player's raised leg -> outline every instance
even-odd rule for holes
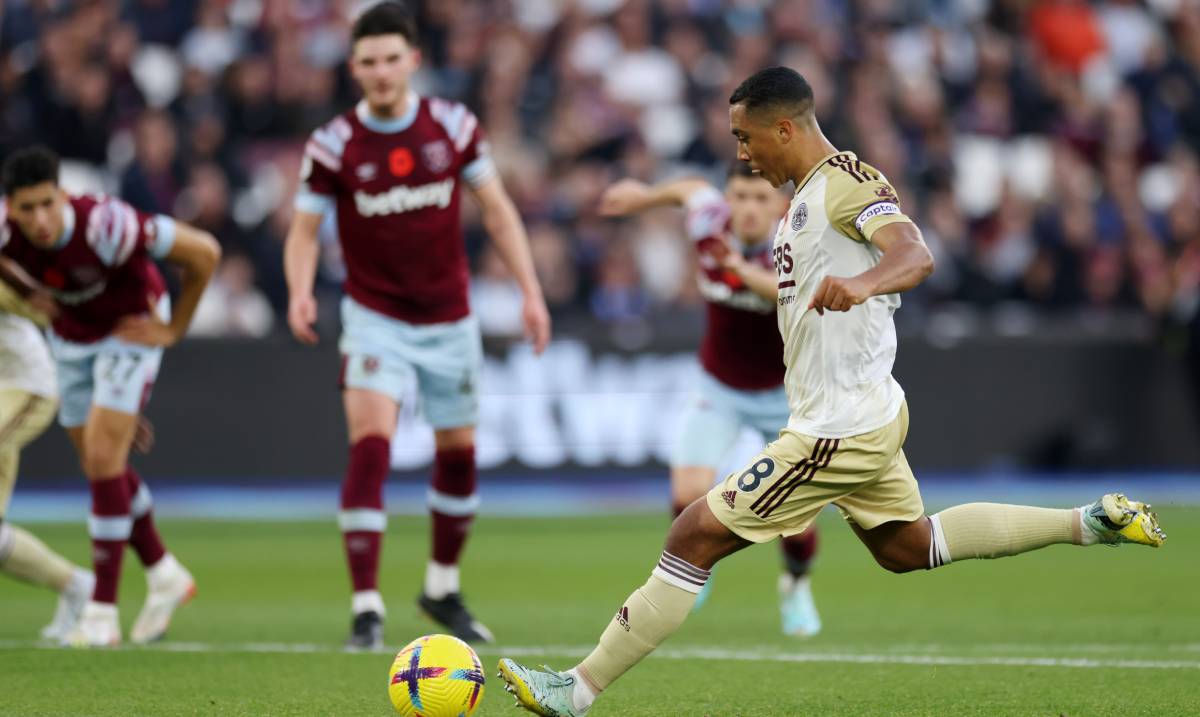
[[[398,415],[398,401],[379,391],[351,387],[347,385],[343,397],[349,430],[350,454],[342,486],[338,518],[353,590],[351,633],[345,645],[352,649],[381,649],[383,645],[383,621],[387,611],[377,585],[383,537],[387,523],[383,492],[390,465],[390,436],[394,433]],[[347,357],[348,364],[356,359]]]
[[[19,390],[2,390],[0,394],[0,571],[18,580],[55,591],[60,596],[54,619],[40,632],[44,639],[57,641],[75,625],[92,591],[93,581],[90,573],[74,565],[27,531],[4,519],[17,474],[20,450],[30,441],[42,433],[55,414],[55,401]]]
[[[937,568],[958,560],[995,558],[1013,556],[1057,544],[1087,545],[1133,543],[1155,547],[1162,546],[1166,537],[1149,506],[1117,494],[1107,494],[1090,504],[1077,508],[1059,509],[995,503],[973,503],[955,506],[918,521],[885,523],[870,529],[854,526],[857,533],[881,565],[894,572]]]
[[[597,696],[677,630],[691,612],[696,596],[707,581],[716,562],[752,543],[730,531],[713,513],[706,500],[693,502],[673,523],[664,550],[646,583],[631,594],[617,612],[594,650],[577,666],[562,673],[547,669],[532,669],[507,658],[501,659],[498,669],[508,691],[514,694],[519,704],[535,714],[577,717],[586,713]]]

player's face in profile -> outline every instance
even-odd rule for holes
[[[63,227],[63,204],[65,196],[58,186],[51,182],[44,182],[39,184],[18,189],[6,199],[9,214],[17,224],[22,233],[31,243],[40,248],[52,248],[62,233]]]
[[[776,165],[781,154],[779,141],[772,125],[763,122],[761,117],[748,115],[745,106],[741,103],[730,106],[730,123],[731,131],[737,140],[737,157],[739,161],[747,162],[756,173],[777,188],[788,180]]]
[[[409,44],[401,34],[391,34],[365,37],[355,42],[350,62],[352,75],[361,88],[365,98],[372,109],[387,112],[395,108],[402,101],[409,86],[409,79],[420,63],[420,52]]]
[[[725,193],[731,212],[731,225],[733,233],[744,241],[756,242],[768,237],[772,229],[786,209],[786,199],[764,179],[750,177],[734,176],[728,180]]]

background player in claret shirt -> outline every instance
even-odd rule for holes
[[[492,634],[465,609],[460,593],[458,563],[477,505],[474,430],[477,420],[477,389],[482,358],[480,334],[468,303],[468,267],[460,225],[459,186],[464,181],[481,207],[484,224],[524,293],[523,324],[539,354],[550,338],[550,320],[533,268],[523,225],[492,164],[476,117],[462,104],[416,95],[408,81],[420,62],[413,19],[400,3],[384,2],[366,11],[353,26],[350,68],[365,97],[357,106],[315,131],[306,145],[302,185],[284,256],[290,296],[288,320],[295,337],[314,345],[317,308],[312,289],[319,251],[317,232],[325,212],[335,210],[347,273],[342,310],[343,390],[351,453],[342,489],[339,518],[353,589],[351,647],[375,648],[383,645],[384,604],[377,585],[382,536],[387,525],[382,493],[390,462],[390,439],[397,425],[399,404],[409,380],[415,375],[426,418],[435,430],[436,454],[429,499],[432,522],[432,553],[418,602],[422,610],[466,641],[489,641]]]
[[[699,288],[707,303],[706,328],[700,351],[701,375],[689,401],[671,463],[671,489],[674,517],[710,490],[721,466],[744,426],[753,428],[769,443],[788,422],[789,410],[784,385],[783,347],[775,316],[777,290],[771,241],[775,228],[787,209],[787,199],[766,181],[753,175],[747,164],[739,162],[731,166],[724,195],[703,179],[684,178],[653,186],[628,178],[608,187],[601,200],[601,213],[607,216],[623,216],[662,206],[686,207],[686,231],[699,254]],[[816,524],[802,533],[781,539],[785,570],[778,583],[783,633],[809,637],[819,632],[821,624],[812,596],[808,573],[818,545]],[[696,607],[702,605],[712,586],[711,580],[697,598]]]
[[[163,637],[175,609],[194,594],[193,578],[165,548],[154,525],[150,492],[127,462],[138,428],[138,417],[157,375],[164,348],[181,339],[218,260],[220,247],[210,235],[164,216],[143,214],[118,200],[100,196],[68,196],[58,185],[58,158],[45,148],[32,148],[12,154],[3,165],[4,216],[0,216],[0,250],[51,291],[59,309],[48,336],[58,372],[59,418],[76,448],[93,494],[89,531],[92,539],[95,587],[78,623],[64,640],[76,646],[117,644],[121,638],[116,601],[125,544],[132,545],[147,571],[148,598],[131,631],[131,640],[142,644]],[[162,259],[183,269],[180,294],[173,311],[154,259]]]

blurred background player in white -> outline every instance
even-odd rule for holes
[[[476,117],[462,104],[415,94],[409,83],[421,60],[413,16],[403,4],[383,1],[364,12],[353,25],[350,69],[365,99],[314,132],[307,143],[295,213],[284,251],[289,295],[288,323],[297,340],[315,345],[317,308],[312,288],[319,255],[318,230],[326,212],[335,211],[347,273],[342,304],[342,384],[351,452],[342,488],[339,521],[353,588],[350,648],[382,648],[385,605],[378,588],[379,559],[386,520],[382,491],[390,465],[390,439],[396,430],[400,401],[414,373],[426,418],[435,431],[436,459],[428,495],[432,522],[432,552],[418,604],[425,613],[466,641],[491,641],[491,632],[471,615],[461,597],[458,564],[478,503],[474,444],[482,350],[479,329],[468,302],[468,268],[460,221],[460,178],[481,208],[483,223],[522,290],[524,331],[540,354],[550,337],[550,318],[534,272],[524,227],[496,172]]]
[[[604,216],[624,216],[663,206],[686,207],[686,232],[699,256],[698,286],[706,302],[706,327],[699,354],[702,369],[689,401],[671,460],[671,488],[673,517],[677,517],[688,505],[706,495],[743,428],[752,428],[769,444],[788,423],[789,409],[784,387],[783,346],[776,320],[777,277],[773,267],[772,240],[779,220],[787,211],[787,197],[738,161],[729,170],[724,194],[702,179],[684,178],[651,186],[630,178],[611,185],[602,196],[600,211]],[[802,533],[780,539],[785,569],[778,582],[783,633],[805,637],[819,633],[822,624],[812,596],[809,572],[818,544],[816,524]],[[695,601],[698,609],[711,593],[712,579]]]
[[[59,596],[57,609],[51,623],[41,630],[42,639],[60,642],[76,623],[94,587],[94,579],[91,573],[73,564],[25,530],[10,523],[4,517],[16,482],[21,449],[42,434],[53,418],[57,405],[57,392],[53,362],[38,324],[45,325],[56,310],[52,298],[39,290],[23,270],[9,259],[0,257],[0,355],[0,572],[28,583],[55,591]]]
[[[32,146],[7,157],[2,172],[5,201],[0,220],[0,250],[51,292],[59,309],[50,329],[50,347],[56,363],[60,401],[59,418],[77,451],[93,497],[89,528],[92,542],[95,587],[78,623],[63,639],[73,646],[102,646],[120,643],[117,594],[125,546],[131,544],[146,569],[148,588],[146,601],[131,630],[131,639],[139,644],[163,638],[174,610],[194,595],[194,580],[166,549],[153,522],[151,494],[127,461],[138,432],[139,414],[149,397],[165,348],[181,339],[221,253],[211,235],[165,216],[142,213],[109,196],[70,196],[58,186],[58,156],[46,148]],[[174,312],[154,258],[182,267],[181,291]]]

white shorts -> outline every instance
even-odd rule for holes
[[[163,349],[124,341],[110,336],[93,343],[85,344],[70,342],[51,331],[47,333],[49,346],[56,363],[59,392],[59,422],[65,429],[84,425],[92,405],[132,415],[140,413],[148,401],[162,361]],[[170,299],[164,294],[158,306],[159,317],[166,322],[170,315]]]
[[[411,394],[409,387],[415,382],[419,390],[422,411],[428,423],[435,429],[475,426],[478,421],[478,385],[483,363],[482,343],[477,321],[473,315],[454,322],[423,325],[407,323],[372,310],[345,296],[341,305],[343,331],[339,345],[343,358],[342,387],[373,391],[388,396],[398,403]]]
[[[736,442],[743,428],[749,427],[762,434],[765,444],[775,440],[789,421],[789,408],[786,392],[782,386],[764,390],[743,390],[730,387],[701,369],[681,421],[681,429],[672,457],[672,466],[705,467],[720,470],[730,450]]]

